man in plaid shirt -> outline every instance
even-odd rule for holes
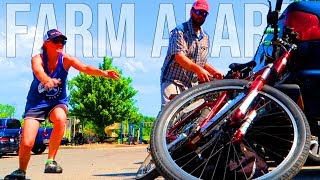
[[[209,38],[205,31],[201,27],[209,13],[209,3],[205,0],[197,0],[193,5],[190,11],[191,18],[171,31],[170,36],[167,54],[161,70],[161,87],[162,107],[166,105],[170,100],[169,98],[171,94],[179,94],[183,91],[197,84],[197,82],[206,82],[210,81],[210,77],[217,76],[222,76],[222,73],[207,63],[207,58],[209,46]]]
[[[175,94],[179,94],[183,91],[197,84],[197,82],[206,82],[210,81],[210,77],[217,76],[222,77],[222,73],[207,63],[207,58],[209,46],[209,38],[208,36],[201,27],[207,17],[209,10],[209,3],[205,0],[196,0],[190,11],[191,18],[171,31],[171,32],[167,54],[161,70],[161,94],[162,108],[170,101],[169,96]],[[138,170],[138,179],[153,179],[160,173],[155,173],[156,168],[146,169],[143,167]],[[151,167],[152,162],[150,153],[144,161],[144,163]]]

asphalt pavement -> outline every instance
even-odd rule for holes
[[[142,162],[147,155],[146,145],[88,145],[80,146],[61,146],[61,147],[58,153],[56,161],[63,167],[63,174],[43,174],[45,162],[47,157],[47,149],[43,154],[37,155],[32,155],[29,164],[27,172],[27,179],[38,180],[44,179],[49,180],[66,180],[75,179],[79,180],[98,179],[134,179],[136,173]],[[10,173],[18,167],[18,156],[14,155],[7,155],[0,159],[0,179],[3,179],[5,175]]]
[[[27,179],[40,180],[44,179],[49,180],[70,180],[74,179],[79,180],[98,180],[102,179],[111,180],[125,180],[134,179],[136,173],[147,154],[146,149],[147,145],[121,145],[95,144],[93,145],[69,146],[61,146],[56,160],[63,168],[63,174],[47,174],[43,173],[45,163],[47,156],[47,149],[42,155],[32,155],[27,172]],[[3,179],[6,174],[10,173],[18,167],[18,155],[7,155],[0,159],[0,179]],[[301,171],[294,179],[297,180],[320,180],[320,166],[305,166]],[[160,177],[159,179],[164,179]]]

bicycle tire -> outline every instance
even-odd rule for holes
[[[200,179],[187,172],[181,167],[175,163],[168,150],[166,139],[166,131],[171,120],[172,120],[173,116],[183,104],[196,97],[213,91],[234,89],[242,91],[244,86],[249,82],[245,80],[222,80],[218,81],[202,84],[185,91],[175,98],[162,113],[155,123],[154,129],[151,136],[151,143],[152,157],[156,165],[161,171],[165,179]],[[288,115],[289,122],[292,124],[293,140],[288,153],[280,163],[276,167],[266,174],[258,178],[261,179],[292,179],[297,174],[304,164],[309,154],[310,142],[310,129],[306,118],[302,111],[288,96],[276,89],[266,85],[259,94],[263,95],[270,99],[275,104],[284,109],[284,113]],[[273,149],[279,151],[281,150],[275,149]]]

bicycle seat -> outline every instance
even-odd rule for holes
[[[249,61],[251,62],[243,63],[233,63],[229,65],[229,68],[233,71],[237,71],[247,68],[253,68],[256,64],[256,62],[254,61]]]

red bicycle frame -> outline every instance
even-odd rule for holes
[[[282,56],[272,63],[268,64],[267,66],[259,71],[253,75],[253,79],[245,88],[244,95],[240,96],[236,102],[240,102],[242,100],[241,104],[234,112],[230,117],[229,125],[239,124],[240,120],[241,122],[240,127],[235,131],[233,141],[238,141],[242,140],[249,127],[257,113],[256,111],[258,107],[253,107],[249,109],[250,106],[258,94],[258,93],[267,83],[271,74],[275,73],[277,74],[281,74],[287,64],[291,54],[291,51],[297,47],[293,44],[289,44],[289,48]],[[210,107],[210,112],[201,123],[200,126],[199,133],[190,139],[191,144],[194,144],[198,142],[198,140],[210,133],[211,129],[216,125],[213,123],[225,114],[221,113],[220,117],[214,117],[220,112],[224,109],[229,109],[236,104],[231,104],[225,103],[229,96],[227,90],[226,92],[221,93],[215,101],[211,102],[203,103],[193,111],[198,112],[206,106]],[[178,137],[171,134],[176,130],[183,124],[187,122],[189,118],[194,114],[192,113],[176,124],[168,131],[167,136],[168,139],[173,140],[177,139]]]

